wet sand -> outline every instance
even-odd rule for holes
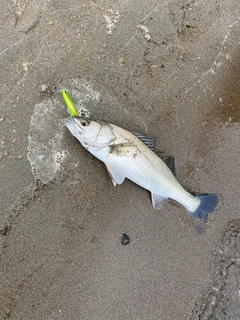
[[[0,58],[2,91],[0,114],[0,167],[1,171],[0,206],[1,253],[0,264],[0,319],[151,319],[155,320],[239,319],[239,206],[240,108],[239,21],[240,7],[237,0],[225,1],[144,1],[81,1],[3,1],[1,16]],[[220,200],[218,207],[209,217],[204,233],[197,236],[190,216],[182,206],[170,201],[159,211],[153,211],[149,193],[130,181],[114,188],[104,165],[85,150],[63,125],[67,112],[61,94],[61,88],[67,88],[80,110],[96,119],[104,119],[130,130],[150,134],[156,137],[156,148],[175,158],[177,178],[186,189],[194,193],[217,193]],[[131,238],[128,245],[120,244],[123,232]]]

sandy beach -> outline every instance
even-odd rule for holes
[[[240,166],[240,6],[238,0],[124,1],[93,0],[89,1],[2,0],[0,38],[1,95],[0,120],[0,319],[22,320],[55,319],[82,320],[202,320],[213,319],[240,320],[239,302],[240,296],[239,268],[240,262],[239,170]],[[114,188],[104,164],[92,156],[70,133],[63,122],[69,116],[61,94],[61,88],[67,88],[82,114],[114,123],[130,131],[142,132],[156,137],[156,148],[166,156],[174,156],[178,181],[189,191],[197,194],[216,193],[220,200],[215,211],[209,215],[204,232],[199,236],[194,229],[192,219],[184,207],[172,201],[167,202],[160,211],[153,210],[149,192],[128,180]],[[130,243],[122,246],[122,233],[129,235]]]

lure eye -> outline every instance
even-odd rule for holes
[[[81,120],[81,125],[86,127],[87,126],[90,124],[90,121],[86,119],[82,119],[84,120]]]

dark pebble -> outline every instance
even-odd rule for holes
[[[127,234],[123,233],[122,236],[121,244],[124,245],[125,245],[129,244],[130,240],[129,236]]]

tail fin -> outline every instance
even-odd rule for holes
[[[194,212],[190,212],[194,219],[194,226],[197,232],[200,233],[202,232],[204,228],[204,224],[207,218],[208,214],[208,213],[213,212],[218,203],[219,200],[216,194],[206,194],[204,195],[196,195],[197,198],[201,201],[198,207]]]

